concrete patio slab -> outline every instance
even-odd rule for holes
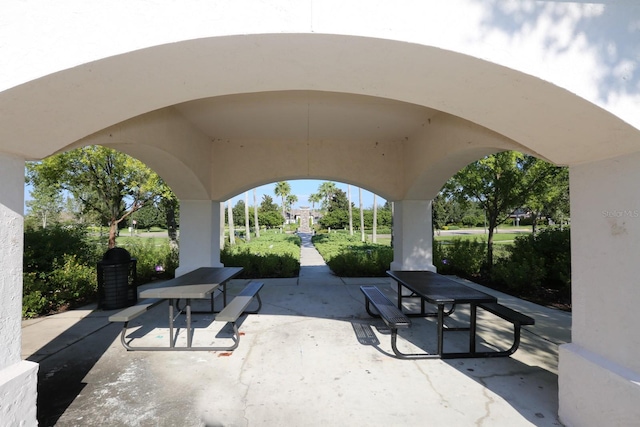
[[[569,340],[571,314],[523,301],[471,283],[466,284],[497,295],[500,301],[536,318],[536,325],[523,328],[521,348],[510,358],[433,360],[399,360],[392,355],[389,332],[382,321],[368,317],[359,285],[376,284],[393,299],[396,288],[388,278],[339,278],[316,265],[304,267],[299,279],[267,279],[261,292],[263,307],[259,314],[245,316],[240,323],[241,338],[239,347],[231,352],[127,352],[118,341],[122,324],[110,324],[106,318],[115,311],[98,311],[90,307],[23,323],[23,358],[40,362],[38,411],[40,425],[77,426],[366,426],[559,426],[557,363],[558,345]],[[157,306],[133,322],[128,335],[138,345],[166,345],[168,341],[167,303]],[[434,319],[414,319],[412,327],[400,331],[398,345],[402,351],[435,350],[436,328]],[[479,311],[478,334],[487,347],[508,343],[511,325],[488,313]],[[216,322],[212,315],[194,314],[194,345],[229,340],[229,327]],[[467,335],[462,331],[446,334],[445,349],[464,349]],[[461,308],[447,322],[461,325],[467,320],[468,312]],[[232,280],[228,293],[236,294],[247,280]],[[184,318],[179,319],[178,345],[184,345]]]
[[[526,313],[535,315],[545,332],[538,331],[538,325],[525,328],[520,349],[511,358],[401,361],[392,356],[389,334],[381,321],[367,316],[358,284],[371,282],[367,278],[347,285],[313,286],[268,283],[261,292],[264,304],[261,314],[247,316],[239,325],[242,335],[239,348],[232,352],[128,352],[119,344],[120,325],[107,323],[110,310],[97,317],[52,316],[23,328],[26,348],[36,348],[44,334],[30,331],[59,331],[67,321],[68,329],[41,348],[57,348],[43,358],[40,350],[26,356],[40,361],[40,425],[239,426],[302,425],[306,426],[347,425],[434,425],[549,426],[560,425],[557,416],[557,343],[548,339],[550,324],[559,318],[558,335],[565,335],[566,313],[522,302]],[[140,329],[133,329],[130,334],[141,345],[152,342],[167,345],[167,305],[160,305],[139,318]],[[401,331],[399,345],[408,351],[414,348],[435,348],[435,324],[432,320],[416,319],[411,329]],[[209,315],[195,315],[196,324],[194,343],[228,339],[229,333]],[[510,327],[482,314],[480,336],[493,342]],[[465,347],[465,333],[448,334],[446,345]],[[245,281],[233,281],[229,293],[237,292]],[[465,314],[462,310],[453,321],[463,322]],[[80,329],[88,334],[81,339],[75,337]],[[387,284],[387,292],[392,293],[394,288]]]

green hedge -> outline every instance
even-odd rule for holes
[[[35,317],[77,307],[97,300],[97,262],[101,260],[106,248],[105,242],[89,236],[84,228],[53,226],[45,229],[26,229],[24,234],[23,317]],[[124,246],[137,260],[137,268],[138,286],[159,277],[168,278],[173,277],[178,261],[178,252],[170,249],[168,241],[158,245],[156,239],[130,239]],[[158,272],[156,266],[162,266],[163,271]]]
[[[330,234],[318,234],[312,237],[312,242],[327,264],[336,275],[343,277],[384,277],[393,259],[393,249],[387,245],[374,244],[361,242],[359,236],[352,236],[342,233],[332,233]]]
[[[65,308],[76,307],[90,301],[96,300],[97,280],[95,265],[99,257],[96,247],[88,238],[84,228],[53,226],[45,229],[26,229],[24,236],[23,295],[23,317],[33,317],[58,311]]]
[[[300,248],[301,240],[297,235],[284,233],[262,232],[260,238],[253,237],[249,242],[240,241],[234,246],[227,245],[221,253],[221,262],[226,266],[244,267],[240,278],[276,278],[297,277],[300,269]]]
[[[493,283],[511,293],[536,300],[546,300],[550,299],[565,303],[570,303],[571,297],[571,282],[570,233],[569,229],[546,228],[535,235],[518,236],[508,250],[509,254],[506,258],[498,260],[492,271],[491,279]]]

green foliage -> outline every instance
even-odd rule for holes
[[[128,250],[132,257],[136,259],[136,272],[138,285],[146,283],[158,278],[165,279],[173,278],[175,275],[175,270],[178,266],[179,260],[179,255],[178,251],[171,248],[168,242],[164,238],[162,244],[157,244],[157,239],[143,238],[129,239],[126,244],[120,245]],[[161,270],[156,268],[161,266]]]
[[[312,237],[314,245],[323,257],[327,264],[336,275],[343,277],[384,277],[393,259],[393,249],[387,245],[361,243],[358,236],[350,236],[344,233],[332,233],[330,234],[319,234]]]
[[[76,307],[95,300],[97,296],[97,262],[101,259],[106,248],[104,242],[97,243],[89,238],[85,230],[81,228],[55,226],[44,229],[25,229],[25,238],[23,290],[23,317],[34,317]],[[171,250],[168,242],[165,238],[159,246],[156,239],[129,238],[124,246],[137,260],[138,285],[159,277],[168,278],[173,277],[178,263],[178,254],[176,250]],[[156,265],[162,265],[164,271],[160,273],[156,272]]]
[[[55,226],[44,229],[26,229],[24,235],[24,273],[49,273],[64,263],[63,259],[64,255],[75,255],[80,264],[89,264],[97,262],[100,257],[93,243],[89,240],[85,229],[80,227],[70,227]]]
[[[345,192],[336,188],[333,192],[328,202],[327,212],[319,221],[320,226],[325,229],[331,228],[332,229],[340,229],[348,227],[349,223],[349,218],[348,211],[349,203]]]
[[[435,241],[433,248],[433,263],[440,274],[452,274],[471,279],[477,278],[480,274],[486,258],[486,246],[484,242],[473,239],[454,239],[448,242],[443,242]]]
[[[235,266],[244,268],[241,278],[297,277],[300,267],[299,257],[301,240],[297,235],[271,232],[262,232],[260,238],[254,238],[249,242],[241,242],[233,246],[227,246],[221,253],[221,262],[226,266]]]
[[[571,284],[570,238],[569,228],[562,229],[548,228],[535,235],[518,236],[515,240],[514,245],[509,248],[507,257],[497,262],[492,272],[492,279],[495,284],[511,293],[536,299],[554,299],[566,302],[570,302]]]
[[[116,228],[127,217],[146,204],[167,196],[171,191],[155,172],[138,160],[125,154],[109,148],[100,146],[86,146],[51,156],[39,162],[27,164],[27,179],[34,187],[68,191],[77,200],[81,203],[83,211],[97,213],[103,224],[110,224],[109,247],[115,246]]]
[[[348,211],[343,209],[339,210],[333,210],[328,212],[318,221],[320,225],[323,229],[343,229],[348,226],[349,222]]]
[[[261,227],[273,228],[281,226],[283,223],[283,219],[281,213],[277,211],[267,211],[263,212],[259,209],[259,218],[258,220]]]
[[[26,229],[24,239],[23,313],[23,317],[33,317],[58,311],[68,307],[75,307],[94,299],[96,295],[97,281],[95,266],[99,257],[96,251],[96,247],[88,240],[85,229],[56,226],[38,230]]]

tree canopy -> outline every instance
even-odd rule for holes
[[[491,155],[472,163],[460,171],[450,179],[443,189],[444,197],[456,199],[460,203],[475,203],[483,209],[486,214],[488,230],[487,257],[486,267],[490,270],[493,264],[493,234],[496,227],[507,219],[516,209],[524,207],[531,200],[550,190],[547,179],[559,173],[560,168],[529,155],[514,151],[506,151]]]
[[[155,201],[165,189],[159,176],[140,161],[125,154],[102,146],[87,146],[52,156],[38,162],[27,164],[27,180],[35,186],[68,191],[76,200],[80,201],[83,210],[97,213],[102,222],[109,225],[109,248],[114,247],[118,224],[146,204]]]

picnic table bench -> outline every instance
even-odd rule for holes
[[[232,267],[221,268],[203,268],[165,283],[159,287],[140,292],[141,297],[149,297],[142,300],[136,305],[126,308],[110,316],[109,321],[114,322],[122,322],[121,342],[126,349],[130,351],[140,350],[151,351],[202,350],[215,351],[220,350],[229,351],[238,347],[240,335],[236,322],[243,313],[257,313],[263,305],[259,293],[263,286],[262,282],[250,282],[230,303],[226,305],[226,282],[240,273],[243,269]],[[215,316],[214,321],[221,321],[231,324],[233,328],[233,344],[225,346],[192,347],[192,341],[193,329],[191,325],[191,313],[202,313],[191,310],[191,300],[211,298],[211,310],[204,313],[214,313],[213,291],[224,285],[224,308]],[[131,321],[167,299],[169,302],[169,347],[132,346],[126,336]],[[176,347],[174,336],[174,320],[184,311],[186,315],[187,329],[187,347]],[[257,300],[257,308],[250,311],[246,309],[253,300]],[[187,302],[182,310],[179,306],[179,299],[183,299]],[[176,309],[178,313],[174,315]]]
[[[371,316],[381,317],[391,331],[391,346],[397,357],[406,359],[429,358],[464,358],[487,357],[503,357],[511,355],[518,349],[520,342],[521,326],[536,324],[534,319],[497,302],[497,298],[459,283],[431,271],[387,271],[388,275],[398,282],[398,302],[396,307],[376,286],[361,286],[361,290],[365,296],[365,309]],[[409,319],[411,315],[424,317],[437,315],[437,351],[433,353],[406,354],[399,351],[397,347],[398,328],[407,328],[411,326]],[[476,316],[478,307],[513,324],[513,342],[509,348],[502,350],[476,351]],[[464,352],[444,352],[444,334],[453,331],[469,331],[469,350]],[[452,313],[456,304],[469,304],[470,308],[469,326],[461,327],[449,327],[444,325],[444,317]],[[421,308],[419,313],[405,313],[402,301],[402,290],[404,286],[412,292],[411,297],[419,297]],[[437,305],[437,313],[430,313],[425,311],[424,302]],[[376,313],[370,311],[370,305],[374,306]],[[447,311],[444,305],[451,305],[451,309]]]

